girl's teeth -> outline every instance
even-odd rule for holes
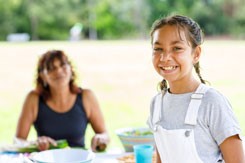
[[[171,70],[177,68],[174,66],[170,66],[166,67],[163,67],[164,70]]]

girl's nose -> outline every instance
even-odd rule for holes
[[[160,56],[160,60],[162,61],[169,60],[171,57],[171,53],[169,52],[162,52]]]

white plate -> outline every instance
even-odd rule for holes
[[[95,156],[95,154],[91,151],[80,149],[55,149],[53,150],[49,150],[41,152],[35,154],[32,158],[33,161],[39,163],[91,163],[93,160]]]

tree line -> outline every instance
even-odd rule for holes
[[[0,40],[5,40],[8,35],[12,33],[28,33],[32,40],[65,40],[69,39],[69,31],[74,24],[78,23],[82,24],[82,39],[123,39],[148,38],[149,32],[152,24],[158,17],[169,15],[173,13],[186,15],[191,17],[198,22],[203,29],[205,35],[227,35],[241,38],[245,37],[244,31],[245,27],[245,0],[157,0],[56,0],[52,1],[42,0],[0,0]]]

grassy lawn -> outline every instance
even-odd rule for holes
[[[110,147],[122,147],[119,140],[115,134],[116,128],[135,126],[146,126],[146,121],[152,96],[157,92],[156,85],[160,79],[154,70],[151,61],[151,51],[149,41],[82,41],[80,42],[41,42],[19,43],[10,43],[0,42],[0,107],[0,144],[11,143],[15,132],[16,125],[23,101],[27,93],[34,87],[35,67],[39,54],[49,49],[62,49],[69,55],[75,67],[78,74],[78,84],[83,87],[92,89],[95,93],[101,105],[101,108],[105,117],[106,123],[112,139]],[[243,102],[245,95],[245,88],[243,83],[245,83],[244,72],[245,66],[244,61],[245,41],[210,41],[205,42],[203,46],[203,55],[201,59],[202,73],[204,78],[210,82],[214,87],[227,96],[231,103],[241,126],[245,135],[245,103]],[[87,131],[87,137],[86,144],[89,146],[92,133],[90,126]],[[35,133],[33,128],[29,139],[35,139]]]

